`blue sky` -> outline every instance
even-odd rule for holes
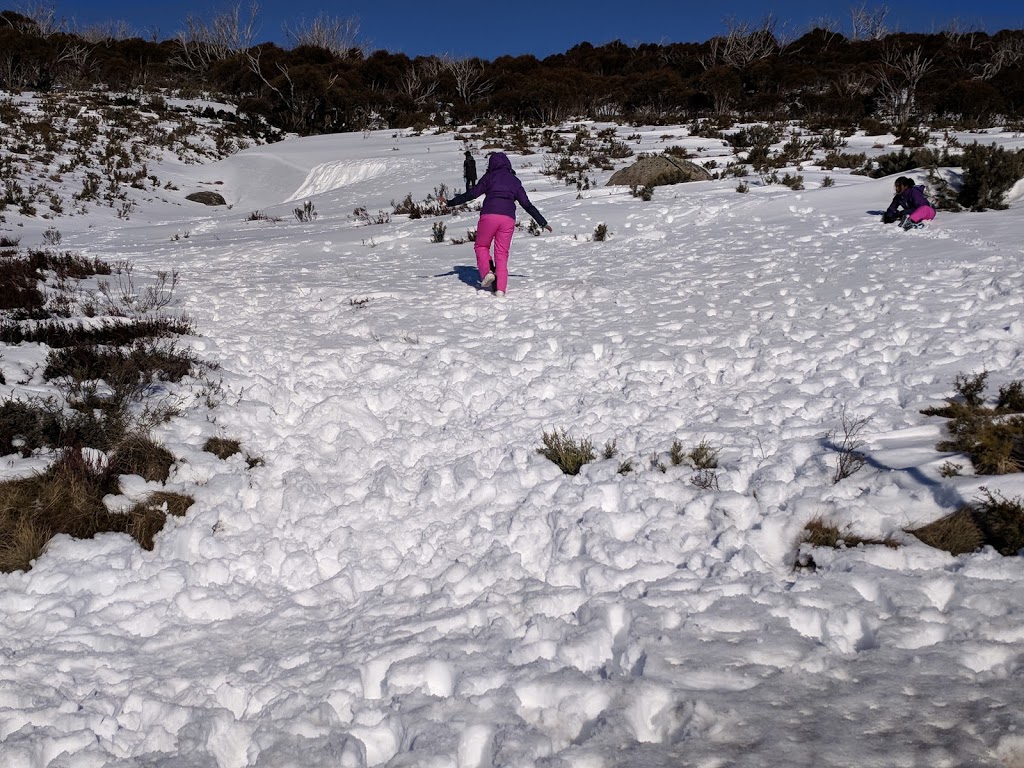
[[[618,39],[630,45],[645,42],[700,42],[724,31],[726,19],[757,25],[770,7],[782,29],[800,34],[821,17],[835,18],[844,31],[849,27],[850,8],[862,6],[861,0],[840,3],[805,0],[783,0],[769,5],[755,0],[740,2],[693,2],[689,0],[650,0],[637,7],[627,0],[561,0],[527,3],[466,3],[383,0],[334,4],[307,0],[261,0],[257,41],[283,42],[282,23],[294,25],[303,18],[312,19],[322,12],[359,18],[362,37],[374,48],[415,55],[446,54],[492,59],[504,54],[533,54],[541,58],[586,41],[598,45]],[[84,26],[116,20],[126,22],[141,34],[155,29],[161,39],[173,37],[189,14],[209,20],[216,13],[235,6],[235,2],[136,0],[58,0],[52,4],[57,14]],[[1024,3],[1013,0],[995,0],[972,7],[959,0],[929,0],[915,3],[867,2],[868,8],[888,6],[888,27],[902,31],[937,32],[956,20],[960,28],[993,31],[1024,28]],[[0,8],[29,8],[33,2],[0,2]],[[242,0],[242,8],[249,8],[250,0]]]

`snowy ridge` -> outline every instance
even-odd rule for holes
[[[399,172],[400,163],[389,163],[380,160],[367,162],[361,161],[346,161],[342,160],[323,164],[312,169],[302,185],[283,202],[289,202],[336,190],[354,184],[376,178],[390,171]],[[408,172],[406,167],[402,172]]]
[[[983,214],[942,215],[924,231],[902,232],[867,214],[891,196],[891,181],[842,175],[830,189],[809,169],[807,191],[755,186],[740,196],[733,180],[658,188],[646,204],[618,187],[578,193],[540,174],[536,156],[512,160],[555,233],[515,235],[506,300],[477,291],[472,245],[431,244],[431,219],[354,226],[350,211],[459,182],[463,146],[447,135],[400,138],[385,132],[294,140],[242,153],[219,165],[227,187],[278,153],[293,174],[267,177],[259,198],[273,204],[309,197],[321,213],[316,223],[244,221],[236,209],[167,223],[173,209],[110,227],[65,232],[70,247],[182,273],[180,304],[201,329],[194,348],[221,365],[225,401],[213,414],[195,413],[163,427],[159,437],[180,460],[169,483],[197,499],[186,518],[170,522],[151,553],[114,534],[90,542],[58,538],[30,572],[1,576],[0,764],[21,768],[444,766],[681,766],[1020,765],[1024,759],[1021,668],[1024,563],[988,551],[955,558],[903,534],[903,528],[939,518],[986,486],[1024,494],[1021,477],[941,477],[937,421],[918,412],[950,395],[956,373],[988,369],[997,384],[1024,376],[1022,207]],[[816,572],[793,570],[799,532],[817,516],[866,536],[896,536],[903,546],[815,551]],[[834,486],[825,437],[844,411],[869,420],[866,469]],[[618,452],[569,477],[537,453],[543,431],[561,428]],[[690,449],[704,439],[721,450],[716,489],[695,486],[692,469],[668,461],[673,439]],[[199,449],[211,434],[237,438],[266,464],[250,470],[240,455],[223,462]],[[475,214],[443,218],[452,237],[476,226]],[[598,222],[613,232],[607,243],[589,239]],[[188,239],[170,240],[174,226],[190,228]]]

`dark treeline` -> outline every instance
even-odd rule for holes
[[[585,42],[566,52],[540,60],[532,56],[503,56],[491,61],[428,56],[411,59],[403,54],[305,43],[287,49],[272,43],[244,45],[212,36],[203,28],[162,41],[48,30],[19,12],[0,12],[0,87],[9,91],[102,88],[141,93],[162,91],[183,95],[211,94],[237,105],[243,116],[303,135],[446,122],[470,123],[481,119],[547,125],[571,118],[591,118],[648,124],[679,123],[707,117],[794,120],[841,129],[872,119],[900,131],[921,122],[969,127],[1020,122],[1024,115],[1024,30],[985,32],[893,33],[855,40],[821,27],[792,40],[780,42],[770,24],[758,29],[742,27],[703,43],[626,45],[618,41],[597,47]]]

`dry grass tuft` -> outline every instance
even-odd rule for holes
[[[171,467],[175,460],[172,453],[145,434],[130,434],[120,441],[110,458],[109,471],[116,475],[138,475],[149,481],[164,482],[168,479]]]
[[[961,507],[953,513],[933,522],[915,529],[908,529],[907,532],[913,535],[929,546],[957,555],[976,551],[983,545],[984,537],[974,518],[974,511],[968,507]]]
[[[225,460],[232,456],[241,452],[241,444],[238,440],[216,437],[211,437],[203,444],[203,450],[217,456],[220,460]]]

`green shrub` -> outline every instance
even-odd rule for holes
[[[720,449],[713,448],[707,440],[702,440],[699,444],[688,453],[687,457],[695,468],[699,470],[705,470],[717,468]]]
[[[963,148],[963,157],[961,162],[964,172],[962,185],[958,197],[959,204],[974,211],[1006,208],[1005,195],[1015,183],[1024,178],[1024,150],[1010,150],[994,145],[982,145],[975,143]]]
[[[573,441],[564,429],[560,431],[544,432],[542,436],[543,448],[538,448],[537,452],[556,464],[565,474],[574,475],[578,474],[583,465],[595,459],[596,455],[591,440]]]
[[[1024,505],[1020,497],[1009,499],[997,492],[982,488],[984,498],[974,502],[973,507],[975,520],[984,538],[984,543],[991,546],[1003,555],[1015,555],[1024,548]]]
[[[1001,387],[999,400],[994,408],[985,407],[983,393],[988,373],[983,371],[977,374],[958,374],[954,386],[959,398],[949,398],[945,406],[921,410],[924,415],[939,416],[948,419],[946,426],[948,439],[939,442],[936,447],[939,451],[963,453],[971,459],[977,473],[982,475],[1015,473],[1024,470],[1024,402],[1024,382],[1014,381]]]

